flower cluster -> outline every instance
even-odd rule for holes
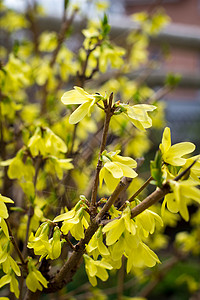
[[[149,210],[146,211],[138,216],[133,220],[131,217],[131,204],[127,202],[127,206],[122,213],[118,211],[118,217],[112,220],[102,228],[100,227],[89,243],[86,248],[87,253],[95,259],[97,263],[107,263],[117,270],[121,265],[121,261],[123,254],[127,259],[127,272],[130,272],[132,268],[143,268],[147,266],[151,267],[160,262],[157,256],[143,241],[150,233],[154,233],[156,221],[162,226],[163,225],[162,220],[157,214]],[[94,285],[95,276],[99,273],[89,272],[89,280]],[[103,257],[101,261],[97,260],[99,256]],[[107,236],[104,242],[103,233]],[[92,263],[91,259],[90,263]]]
[[[196,187],[199,183],[200,165],[198,161],[191,167],[184,178],[180,181],[176,181],[173,179],[188,167],[196,160],[198,160],[198,156],[187,158],[186,155],[187,155],[195,150],[195,144],[188,142],[184,142],[172,145],[171,144],[171,135],[170,128],[166,127],[163,133],[162,142],[160,145],[160,148],[164,164],[162,167],[162,171],[171,188],[171,192],[165,196],[162,206],[162,216],[164,213],[166,204],[170,212],[175,213],[179,212],[183,218],[187,221],[189,220],[189,215],[187,206],[190,204],[190,200],[194,200],[198,203],[200,203],[200,190]]]
[[[120,180],[123,176],[131,178],[135,178],[138,174],[132,169],[137,167],[137,162],[133,159],[129,157],[124,157],[119,155],[120,151],[119,150],[112,152],[107,152],[106,150],[101,154],[101,159],[103,163],[103,167],[100,172],[100,188],[102,185],[103,179],[110,190],[112,190],[116,187]]]
[[[32,248],[34,251],[35,255],[40,255],[40,260],[44,257],[51,259],[55,259],[59,257],[61,253],[61,245],[62,247],[61,234],[60,230],[57,226],[54,228],[53,237],[49,239],[49,231],[50,227],[48,222],[43,222],[38,229],[35,234],[31,233],[30,238],[29,236],[28,248]]]
[[[87,205],[85,204],[85,200],[84,196],[81,196],[82,199],[77,203],[75,207],[71,210],[56,217],[53,221],[54,222],[59,222],[63,221],[62,225],[61,230],[66,236],[70,230],[71,235],[77,240],[84,238],[84,229],[87,229],[89,225],[90,219],[90,217],[86,210],[88,209]]]
[[[33,260],[31,259],[29,259],[28,264],[28,274],[26,278],[26,284],[29,290],[33,291],[31,292],[36,292],[36,290],[40,290],[40,292],[43,288],[43,285],[46,289],[47,287],[48,282],[45,278],[41,273],[36,267]]]

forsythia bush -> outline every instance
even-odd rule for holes
[[[84,273],[81,264],[85,265],[85,271],[92,286],[96,286],[98,278],[106,282],[108,277],[119,273],[117,294],[117,299],[143,299],[149,295],[136,289],[129,296],[123,296],[124,282],[124,270],[135,278],[138,286],[149,286],[153,277],[155,283],[164,271],[159,266],[155,268],[156,272],[147,269],[161,263],[157,251],[167,248],[168,240],[165,230],[166,226],[176,227],[181,216],[187,222],[190,217],[188,206],[196,207],[192,215],[190,232],[179,232],[176,236],[171,254],[174,264],[191,255],[198,256],[200,252],[199,210],[200,198],[199,182],[200,170],[199,155],[193,156],[195,145],[189,141],[172,145],[170,127],[165,127],[160,144],[150,165],[151,176],[147,179],[141,170],[144,155],[148,152],[152,145],[149,128],[153,126],[156,133],[164,126],[164,104],[158,101],[157,94],[139,77],[135,80],[131,80],[129,74],[149,64],[148,51],[150,35],[156,35],[168,21],[168,17],[159,9],[153,14],[139,13],[133,17],[138,23],[138,29],[129,33],[124,49],[116,45],[109,38],[110,27],[107,16],[100,11],[106,9],[106,3],[96,3],[101,15],[100,21],[88,20],[85,28],[81,32],[83,41],[79,44],[79,36],[74,53],[70,48],[70,41],[73,37],[73,24],[81,9],[65,0],[62,24],[59,32],[39,32],[38,18],[43,12],[40,6],[33,1],[33,5],[28,5],[26,14],[20,14],[5,7],[1,0],[1,18],[2,34],[5,47],[1,44],[0,83],[1,87],[0,98],[0,192],[0,299],[42,299],[43,294],[55,293],[61,299],[76,299],[76,291],[68,291],[68,285],[79,271]],[[89,284],[85,288],[86,295],[81,299],[108,299],[104,289],[92,289]],[[186,283],[192,292],[198,291],[198,280],[184,273],[177,283]],[[177,76],[169,75],[164,88],[170,90],[178,80]],[[146,186],[151,185],[150,191],[146,192]]]

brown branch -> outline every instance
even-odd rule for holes
[[[176,181],[177,181],[183,177],[184,177],[184,174],[185,176],[192,167],[198,160],[200,158],[198,158],[196,159],[184,170],[178,175],[173,179]]]
[[[49,64],[52,69],[56,61],[57,56],[62,45],[65,39],[66,33],[69,29],[74,19],[77,12],[76,8],[72,13],[70,17],[71,18],[66,19],[66,15],[65,17],[66,12],[64,12],[63,22],[62,22],[60,31],[57,35],[58,44],[52,55],[52,57]],[[46,113],[46,101],[48,92],[47,89],[47,82],[43,85],[42,94],[41,109],[41,113],[42,115]]]
[[[75,142],[76,136],[77,131],[78,123],[74,125],[74,127],[72,137],[71,147],[67,154],[69,156],[70,156],[74,153],[73,152]]]
[[[123,177],[120,181],[116,188],[103,207],[96,217],[95,220],[98,224],[100,223],[102,219],[105,214],[115,202],[117,199],[119,195],[126,187],[129,183],[129,178]]]
[[[14,248],[16,251],[21,262],[23,267],[25,268],[26,267],[26,263],[20,250],[16,241],[14,237],[9,223],[8,220],[5,219],[5,221],[7,225],[9,233],[10,239],[14,247]]]
[[[85,233],[85,238],[80,241],[76,246],[76,251],[73,251],[67,262],[65,263],[49,284],[47,289],[44,290],[45,293],[51,293],[57,291],[61,289],[68,283],[72,280],[72,278],[78,269],[82,259],[82,257],[85,251],[85,245],[89,243],[90,240],[98,228],[98,224],[91,222]],[[29,298],[25,299],[28,300]]]
[[[157,101],[161,99],[169,93],[172,89],[172,88],[168,86],[165,86],[161,88],[151,96],[149,98],[147,101],[147,103],[151,103]]]
[[[5,160],[6,158],[5,150],[6,148],[6,144],[4,140],[3,127],[4,126],[3,123],[3,119],[2,112],[1,103],[3,99],[3,95],[1,94],[1,90],[0,93],[0,153],[2,160]]]
[[[101,211],[96,217],[94,221],[91,222],[88,228],[85,232],[85,238],[80,241],[75,247],[75,251],[72,252],[72,254],[68,260],[63,266],[60,270],[55,276],[49,283],[47,289],[43,289],[45,293],[50,293],[55,292],[63,288],[66,284],[70,282],[80,265],[85,249],[86,244],[88,244],[90,240],[98,228],[99,220],[109,208],[116,199],[117,191],[121,190],[119,184],[118,186],[105,205]],[[159,188],[152,193],[152,194],[147,197],[139,204],[131,210],[131,218],[133,218],[152,205],[157,202],[170,192],[170,187],[168,183],[165,183],[162,188]],[[27,296],[26,294],[25,300],[37,300],[39,296],[38,297],[32,292],[28,291]],[[192,162],[190,169],[193,164]],[[183,174],[184,172],[180,173]],[[103,225],[103,220],[102,223]]]
[[[170,187],[168,183],[165,183],[162,188],[158,188],[141,202],[131,210],[131,218],[133,218],[135,217],[154,204],[160,200],[167,194],[170,192]]]
[[[152,177],[151,175],[142,186],[127,200],[130,202],[134,201],[135,198],[143,191],[153,178]]]
[[[142,212],[146,209],[154,204],[160,200],[167,194],[170,192],[170,186],[168,182],[164,184],[162,188],[159,188],[147,197],[140,203],[131,210],[131,218],[133,218]],[[174,181],[177,181],[183,177],[191,168],[196,162],[199,159],[196,159],[186,169],[174,178]]]
[[[69,29],[71,25],[72,24],[74,19],[77,12],[76,8],[72,13],[69,19],[66,19],[66,17],[63,17],[63,22],[61,26],[60,32],[59,32],[57,37],[58,41],[58,43],[56,49],[54,50],[52,58],[50,62],[50,67],[52,68],[56,61],[57,56],[60,49],[65,39],[66,33]]]
[[[77,73],[78,85],[82,87],[83,87],[86,80],[92,79],[93,75],[99,70],[99,61],[97,58],[97,63],[95,68],[92,71],[90,75],[90,76],[87,77],[86,74],[86,72],[88,64],[89,58],[91,54],[97,47],[101,45],[102,41],[103,40],[98,40],[96,44],[95,44],[93,48],[89,49],[84,49],[86,52],[86,57],[82,64],[82,70],[80,74],[79,70]]]
[[[149,177],[143,185],[127,200],[130,202],[134,201],[137,196],[141,193],[150,182],[153,178],[151,177]],[[125,202],[119,209],[120,211],[123,210],[124,206],[125,208]]]
[[[27,246],[28,242],[29,234],[30,225],[32,217],[34,214],[34,209],[32,204],[30,201],[28,212],[28,216],[26,232],[25,243],[24,241],[23,249],[22,254],[23,252],[23,257],[25,258],[27,254]],[[42,163],[42,157],[40,156],[39,155],[36,159],[35,171],[35,175],[33,181],[34,187],[36,193],[36,184],[39,171],[40,168]]]
[[[28,8],[26,13],[26,17],[30,24],[30,29],[33,35],[33,39],[34,49],[37,56],[39,53],[39,48],[38,31],[38,26],[36,20],[36,9],[37,3],[34,1],[33,5],[28,5]]]
[[[104,106],[106,115],[105,118],[103,132],[102,136],[100,149],[98,161],[96,169],[94,182],[92,190],[91,204],[95,207],[97,194],[99,179],[99,174],[102,166],[101,155],[104,150],[105,150],[107,138],[109,127],[110,121],[112,116],[114,112],[112,109],[113,92],[112,94],[111,92],[109,99],[109,104],[107,104],[107,100],[104,101]]]

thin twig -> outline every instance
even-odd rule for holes
[[[36,1],[34,1],[32,6],[30,5],[28,5],[28,7],[27,11],[26,16],[30,24],[30,29],[32,33],[33,37],[33,41],[34,49],[37,56],[39,53],[39,47],[38,32],[38,28],[35,15],[36,15],[36,8],[37,4]]]
[[[151,181],[153,179],[151,175],[140,188],[127,200],[130,202],[134,201],[134,199],[147,187],[145,186],[149,186],[148,185]]]
[[[68,154],[70,157],[73,153],[75,142],[77,130],[78,124],[75,124],[74,127],[72,137],[71,147],[68,153]]]
[[[195,159],[185,170],[184,170],[178,175],[173,179],[176,181],[177,181],[183,177],[183,176],[187,174],[187,173],[198,160],[200,158]]]
[[[168,183],[165,183],[162,188],[158,188],[141,202],[131,210],[131,218],[133,218],[135,217],[154,204],[160,200],[167,194],[170,192],[170,187]]]
[[[26,235],[22,253],[23,253],[23,257],[25,258],[27,254],[27,246],[28,242],[29,234],[30,225],[32,217],[34,214],[34,209],[32,204],[30,201],[28,212],[28,217],[26,231]],[[40,156],[38,156],[36,161],[35,170],[35,175],[33,181],[34,187],[36,191],[36,187],[37,179],[39,171],[42,161],[42,157]]]
[[[93,75],[99,70],[99,62],[97,59],[97,64],[95,68],[92,71],[90,75],[87,78],[86,73],[89,60],[89,58],[91,54],[97,47],[101,45],[102,41],[103,40],[98,40],[96,44],[90,49],[84,49],[86,52],[86,57],[82,64],[82,69],[81,74],[78,70],[77,74],[77,78],[79,82],[78,83],[79,86],[83,87],[86,80],[92,79]]]
[[[109,99],[109,104],[107,104],[107,100],[105,101],[104,102],[105,112],[106,114],[104,124],[103,132],[102,136],[100,149],[98,161],[96,169],[94,182],[92,192],[91,202],[92,206],[95,206],[96,202],[97,193],[99,180],[99,174],[102,166],[101,155],[104,150],[105,150],[107,138],[109,127],[110,121],[113,114],[112,107],[113,93],[111,93]]]
[[[20,250],[16,241],[14,237],[9,223],[8,220],[5,219],[5,221],[7,225],[9,233],[10,239],[18,255],[23,267],[27,266],[26,265],[26,263]]]
[[[120,181],[116,188],[103,207],[96,217],[95,220],[99,224],[105,214],[115,202],[117,199],[119,195],[125,188],[129,183],[129,182],[128,178],[124,177],[120,180]]]
[[[66,33],[69,29],[74,19],[77,12],[76,8],[72,13],[69,19],[66,18],[66,10],[64,13],[63,17],[63,21],[61,25],[60,31],[57,35],[57,42],[58,40],[57,46],[53,53],[49,64],[50,68],[54,68],[53,67],[56,61],[57,56],[65,39],[66,35]],[[43,85],[42,90],[42,94],[41,109],[41,113],[42,115],[46,113],[46,101],[48,92],[47,89],[47,82]]]

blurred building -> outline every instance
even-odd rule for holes
[[[193,140],[200,145],[200,66],[200,0],[123,0],[125,14],[129,16],[134,13],[140,12],[145,10],[150,12],[159,6],[163,7],[171,19],[171,23],[159,36],[157,40],[152,41],[151,52],[151,56],[156,56],[156,52],[159,51],[157,45],[168,44],[169,46],[169,55],[167,59],[162,60],[159,68],[152,77],[151,83],[154,88],[159,88],[167,72],[181,73],[182,79],[178,88],[165,97],[167,104],[167,119],[170,126],[174,128],[174,133],[176,133],[175,140],[180,140],[189,139]]]

